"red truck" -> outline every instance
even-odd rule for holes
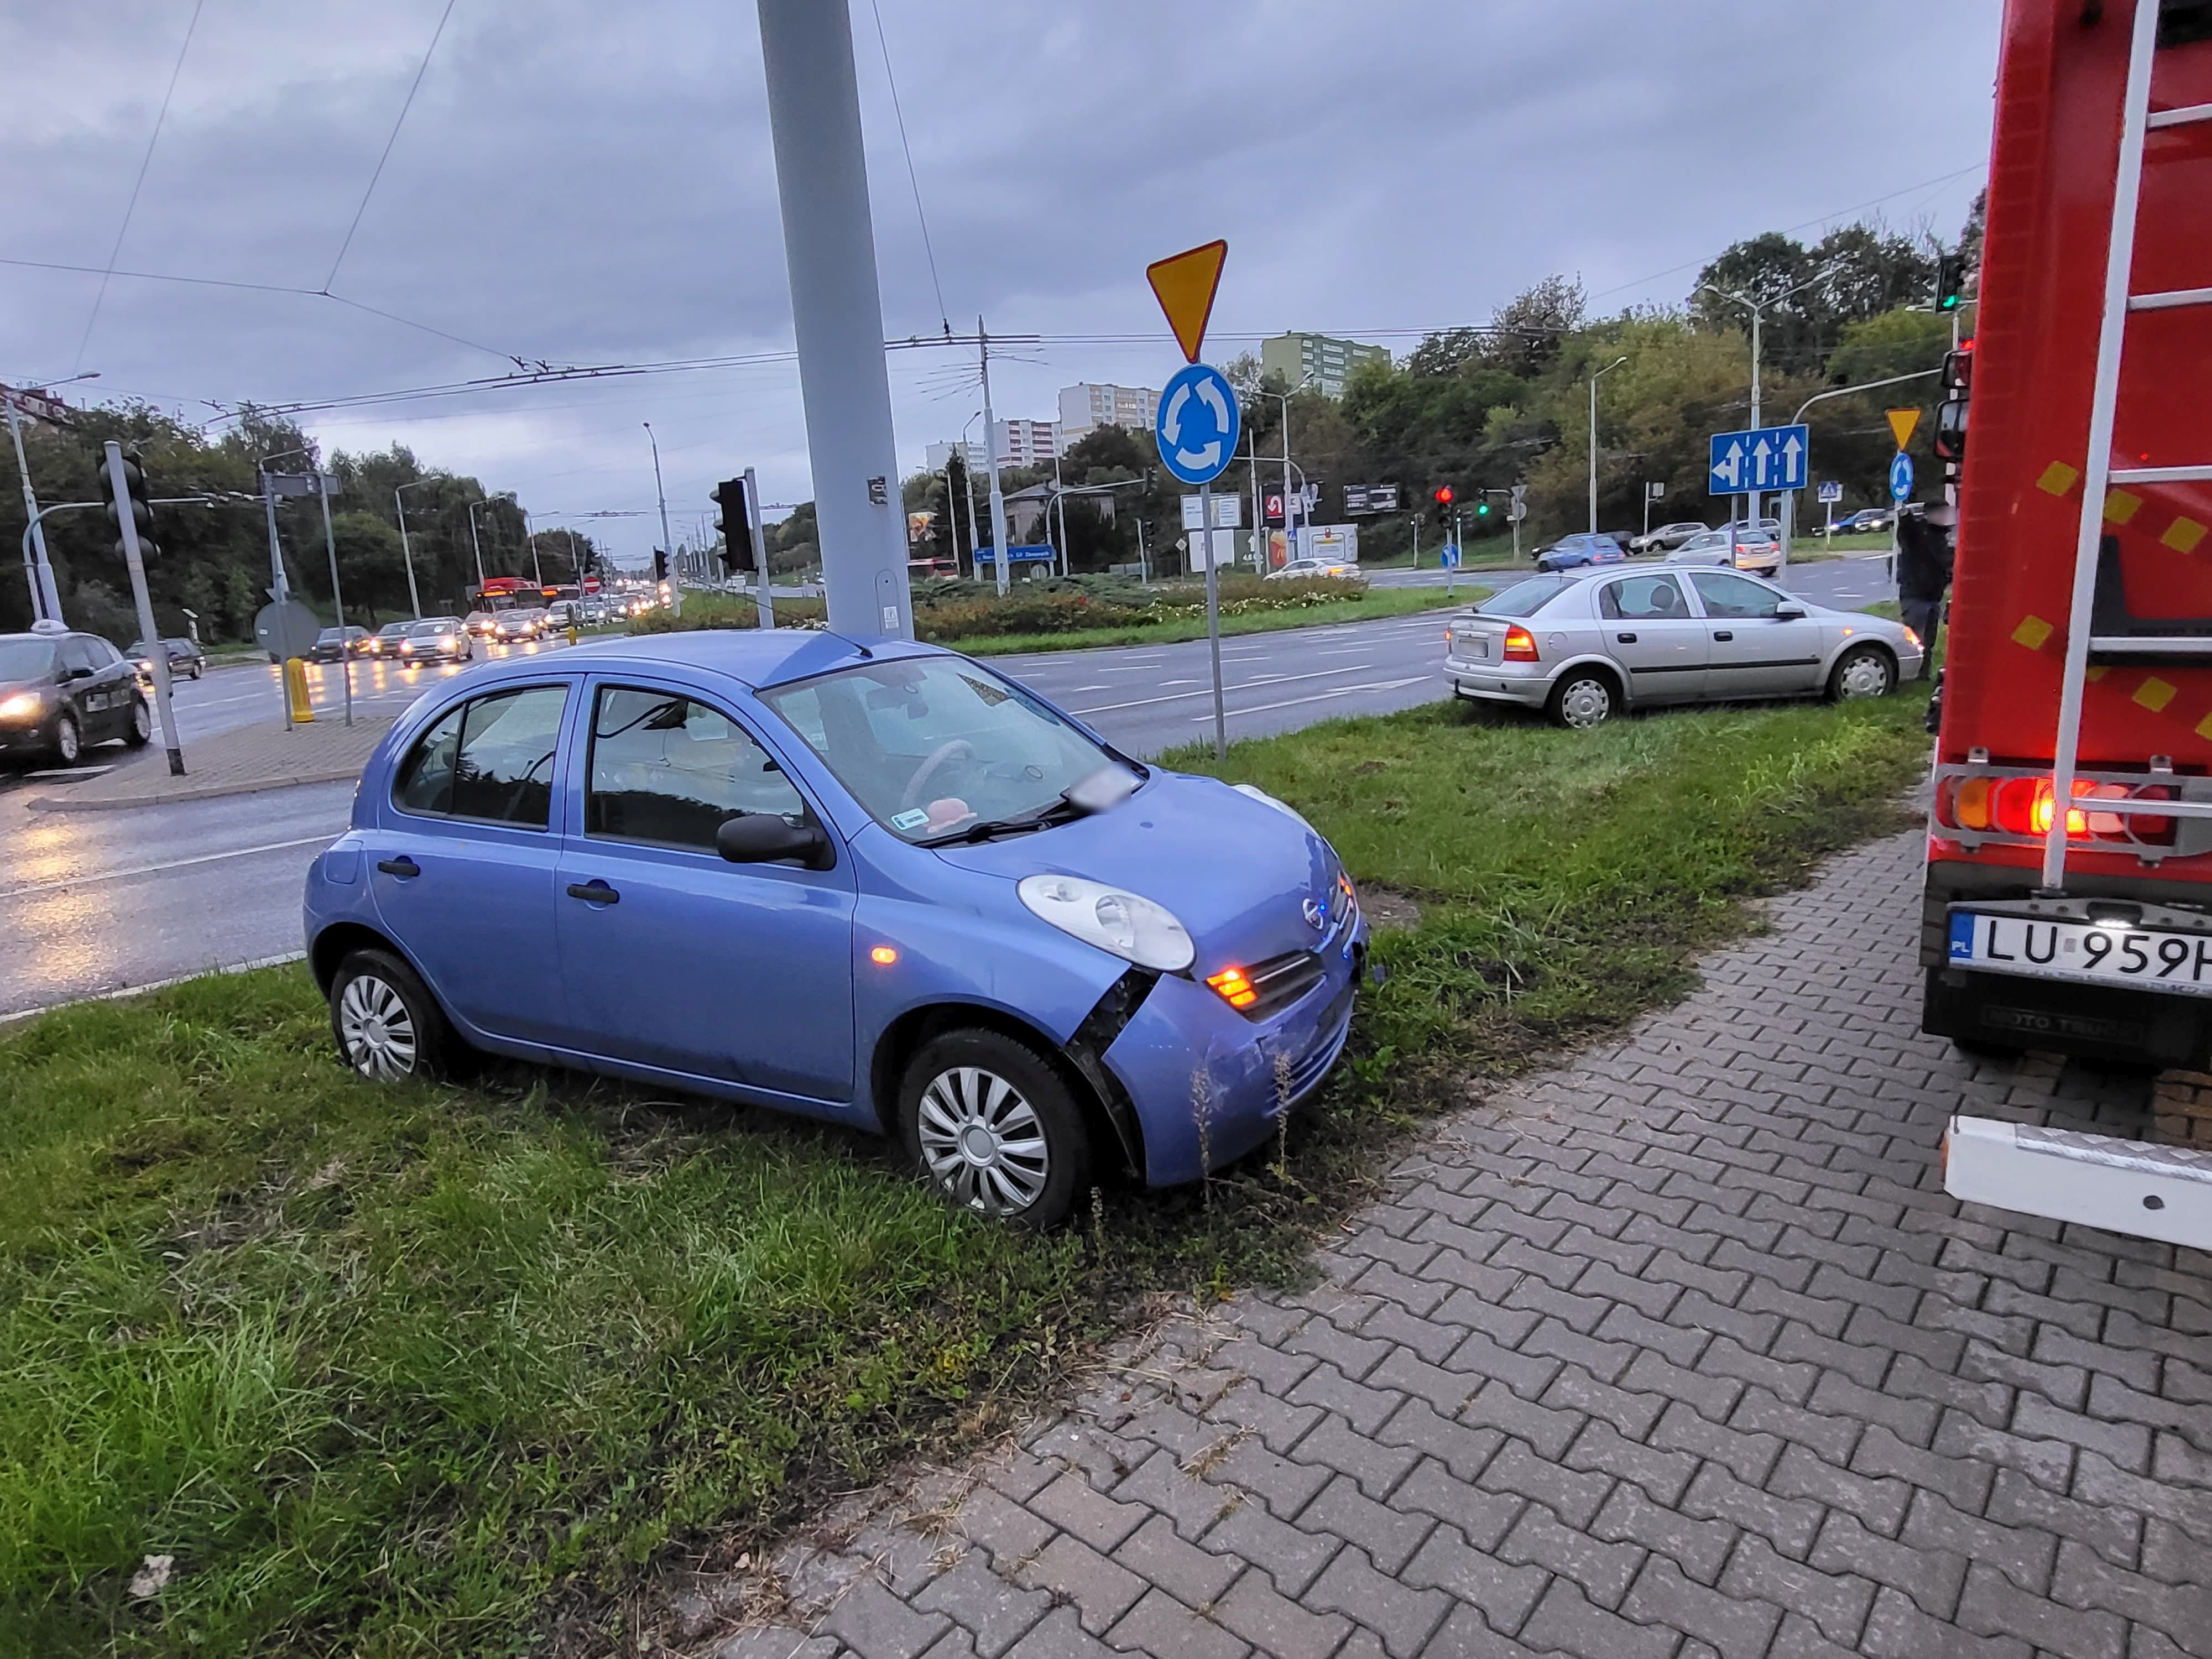
[[[2212,1066],[2212,4],[2204,0],[2006,0],[1975,340],[1937,436],[1964,451],[1950,643],[1944,681],[1923,897],[1924,1028],[1974,1050],[2042,1050],[2157,1067]],[[1946,1188],[1961,1198],[2180,1243],[2212,1247],[2212,1146],[2191,1150],[1960,1117],[1946,1137]]]

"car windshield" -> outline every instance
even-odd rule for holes
[[[413,626],[411,623],[402,622],[385,625],[380,631],[380,637],[392,638],[403,637],[410,632]]]
[[[969,829],[1050,814],[1066,793],[1114,764],[1114,757],[1042,703],[969,661],[951,656],[877,661],[763,694],[763,699],[805,742],[874,818],[909,842],[926,842]]]
[[[322,630],[319,635],[319,642],[336,642],[343,637],[345,631],[334,627]]]
[[[14,681],[34,678],[52,673],[55,664],[55,647],[44,639],[0,640],[0,681]]]
[[[1475,608],[1482,615],[1523,618],[1534,614],[1559,593],[1574,584],[1564,578],[1547,575],[1527,578],[1480,602]]]
[[[452,618],[429,620],[412,625],[412,633],[417,636],[447,635],[455,632],[459,624]]]

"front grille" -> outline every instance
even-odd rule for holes
[[[1256,1021],[1266,1019],[1296,1003],[1323,979],[1326,971],[1320,953],[1303,950],[1270,958],[1245,971],[1249,983],[1257,994],[1256,1000],[1239,1011],[1248,1018]]]

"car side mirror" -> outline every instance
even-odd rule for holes
[[[811,869],[829,868],[834,860],[830,838],[820,826],[811,823],[794,825],[779,814],[747,812],[722,822],[716,833],[716,849],[724,860],[742,864],[799,860]]]
[[[1804,606],[1796,603],[1785,602],[1777,605],[1773,613],[1774,620],[1794,620],[1804,618],[1808,614]]]

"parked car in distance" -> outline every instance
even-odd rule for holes
[[[1620,544],[1607,534],[1581,532],[1567,535],[1538,555],[1535,564],[1537,571],[1548,573],[1595,565],[1625,562],[1626,555]]]
[[[0,758],[43,760],[65,766],[75,764],[86,745],[119,738],[133,748],[146,744],[152,736],[152,717],[134,659],[122,656],[106,639],[43,623],[27,633],[0,634]]]
[[[181,674],[196,680],[202,677],[206,666],[205,655],[201,647],[190,638],[173,637],[161,640],[173,677]],[[135,663],[143,678],[150,683],[153,666],[152,651],[144,640],[132,641],[124,653]]]
[[[406,634],[399,641],[395,653],[403,665],[418,665],[443,661],[466,661],[474,659],[473,640],[459,617],[447,617],[426,618],[408,624]]]
[[[1778,574],[1783,558],[1779,542],[1762,531],[1739,526],[1733,532],[1726,526],[1707,532],[1688,539],[1664,556],[1668,564],[1699,564],[1749,571],[1771,579]]]
[[[1629,550],[1633,555],[1669,551],[1695,536],[1705,533],[1709,527],[1701,522],[1682,521],[1660,526],[1644,534],[1633,538],[1629,544]]]
[[[956,1205],[1028,1225],[1057,1222],[1109,1164],[1156,1186],[1188,1182],[1275,1139],[1279,1117],[1317,1089],[1342,1052],[1367,951],[1367,926],[1337,854],[1293,809],[1255,789],[1139,763],[984,662],[915,642],[786,630],[708,630],[597,642],[588,652],[504,659],[447,680],[397,720],[366,766],[348,831],[314,860],[305,884],[306,940],[343,1062],[373,1079],[432,1074],[463,1045],[896,1134],[924,1178]]]
[[[1340,561],[1309,557],[1291,559],[1280,568],[1267,573],[1263,580],[1291,580],[1316,578],[1358,577],[1360,574],[1358,567]]]
[[[1898,622],[1810,605],[1779,587],[1734,570],[1692,567],[1528,577],[1455,617],[1447,631],[1447,672],[1461,698],[1543,710],[1559,724],[1580,728],[1598,725],[1624,709],[1667,703],[1820,696],[1840,700],[1886,695],[1919,668],[1923,648],[1917,636]]]
[[[309,660],[319,663],[337,662],[349,655],[357,657],[369,654],[371,637],[364,627],[349,625],[342,629],[333,627],[323,629],[307,653]]]

